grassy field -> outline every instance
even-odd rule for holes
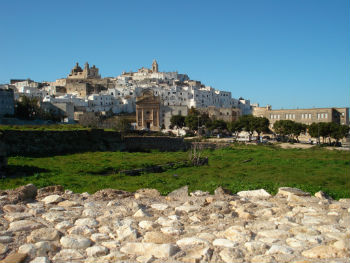
[[[279,186],[289,186],[296,187],[312,193],[323,190],[335,198],[350,198],[350,156],[348,152],[327,150],[318,148],[306,149],[283,149],[272,146],[235,145],[229,148],[211,151],[203,151],[202,156],[209,156],[209,166],[176,168],[160,173],[149,173],[138,176],[127,176],[118,172],[125,169],[140,168],[152,165],[184,160],[188,159],[189,154],[185,152],[163,152],[141,153],[113,152],[101,152],[77,154],[42,158],[15,157],[9,158],[9,172],[17,176],[0,179],[0,188],[6,189],[29,183],[42,187],[55,184],[59,184],[76,192],[88,192],[92,193],[102,188],[114,188],[130,191],[134,191],[140,188],[157,188],[163,195],[184,185],[189,185],[190,191],[199,189],[212,192],[220,185],[235,192],[243,190],[264,188],[271,193],[276,193]]]

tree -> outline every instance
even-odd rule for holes
[[[117,120],[115,127],[116,130],[123,133],[126,133],[131,130],[131,121],[125,118],[121,118]]]
[[[229,123],[228,124],[228,130],[233,133],[235,133],[236,138],[241,131],[242,131],[243,127],[243,126],[241,122],[237,120],[238,121],[233,121]]]
[[[298,138],[302,132],[305,132],[307,127],[305,124],[298,123],[290,120],[279,120],[274,123],[274,129],[277,134],[288,137],[288,140],[293,139],[295,136],[296,138],[296,139],[299,143],[299,139]]]
[[[341,139],[347,136],[349,131],[349,127],[345,125],[341,125],[336,123],[330,122],[327,123],[324,122],[320,123],[313,123],[309,126],[308,131],[311,137],[317,138],[322,136],[322,140],[324,144],[326,138],[330,139],[329,140],[329,144],[331,142],[330,140],[331,138],[335,139],[337,143]]]
[[[215,129],[218,129],[220,131],[226,130],[227,128],[227,123],[225,121],[221,120],[215,120],[211,121],[211,123],[208,123],[206,127],[211,131]]]
[[[254,129],[258,134],[259,137],[261,133],[265,132],[269,132],[269,120],[267,118],[263,117],[254,117],[253,122]]]
[[[188,113],[189,114],[185,117],[185,121],[186,127],[190,128],[192,130],[198,130],[198,127],[206,126],[207,127],[210,125],[211,121],[207,113],[200,114],[196,109],[192,108],[191,108]]]
[[[291,131],[293,136],[296,137],[297,142],[299,142],[299,138],[297,137],[299,137],[301,133],[305,133],[307,129],[307,125],[305,124],[294,122],[294,123],[292,127],[292,131]]]
[[[250,115],[244,115],[239,118],[239,122],[241,123],[243,129],[248,132],[250,136],[252,136],[254,132],[254,131],[258,133],[259,137],[262,132],[268,132],[269,130],[269,121],[267,118],[263,117],[257,117]]]
[[[317,123],[311,123],[313,124],[309,125],[308,130],[309,135],[314,138],[318,138],[319,136],[319,124]]]
[[[170,120],[171,124],[173,127],[176,126],[180,128],[184,127],[185,125],[185,117],[180,115],[175,115],[173,116],[172,116]]]
[[[345,125],[335,124],[337,123],[331,123],[331,138],[335,139],[336,140],[336,144],[338,144],[339,140],[349,135],[349,127]]]
[[[22,96],[17,102],[16,104],[15,111],[15,116],[21,119],[26,119],[30,120],[34,119],[39,118],[40,113],[39,100],[36,98],[30,98],[26,96]]]

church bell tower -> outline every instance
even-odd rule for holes
[[[158,71],[158,64],[156,60],[154,58],[152,65],[152,71],[153,73],[157,73]]]

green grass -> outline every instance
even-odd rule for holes
[[[12,178],[0,179],[0,188],[5,189],[12,188],[29,183],[42,187],[55,184],[60,184],[67,188],[77,192],[82,192],[86,191],[91,193],[104,188],[114,188],[130,191],[134,191],[140,188],[157,188],[163,195],[184,185],[188,185],[191,191],[198,189],[213,192],[218,186],[222,186],[234,192],[263,188],[274,195],[280,186],[296,187],[312,193],[322,190],[326,192],[336,199],[350,197],[350,156],[348,152],[327,150],[318,148],[304,149],[283,149],[271,146],[253,146],[237,145],[232,147],[213,151],[203,151],[202,156],[209,156],[209,166],[195,167],[187,167],[168,170],[162,173],[150,173],[137,176],[128,176],[117,173],[120,170],[145,167],[151,165],[185,160],[189,157],[187,152],[161,152],[143,153],[109,152],[86,153],[43,158],[9,157],[9,170],[20,175]]]

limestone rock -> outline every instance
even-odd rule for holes
[[[59,262],[68,262],[74,260],[80,260],[84,258],[83,254],[81,254],[78,250],[74,249],[61,249],[53,258],[53,260]]]
[[[146,221],[146,220],[144,221],[140,221],[139,223],[139,227],[146,230],[150,230],[154,228],[155,224],[155,223],[151,221]]]
[[[8,251],[8,247],[5,245],[0,243],[0,255],[6,253]]]
[[[50,195],[48,196],[47,196],[40,201],[44,202],[46,205],[51,204],[58,203],[64,200],[63,199],[60,195]]]
[[[165,234],[164,234],[160,232],[152,231],[150,232],[146,232],[145,236],[144,234],[143,242],[149,243],[162,244],[168,243],[172,243],[174,242],[174,238],[172,236]]]
[[[4,218],[10,222],[26,219],[32,217],[32,214],[28,213],[18,212],[13,213],[5,214]]]
[[[236,262],[243,262],[243,256],[244,256],[241,250],[236,248],[230,248],[232,249],[226,248],[222,250],[219,255],[220,255],[221,259],[225,262],[229,263]]]
[[[9,198],[10,202],[15,203],[23,201],[29,201],[34,200],[37,194],[37,188],[32,184],[27,184],[29,185],[21,186],[13,190],[9,190],[7,191],[8,195],[8,200]]]
[[[272,245],[270,249],[266,252],[266,255],[277,254],[293,254],[294,251],[290,247],[277,245]]]
[[[52,223],[57,223],[62,221],[66,221],[68,218],[64,216],[64,213],[60,211],[52,212],[54,211],[50,211],[43,214],[42,217],[43,218],[48,221]]]
[[[37,257],[30,261],[29,263],[50,263],[50,262],[49,258],[44,256],[45,257]]]
[[[48,241],[41,241],[36,243],[35,242],[35,247],[37,252],[36,252],[38,256],[46,256],[49,251],[53,249],[50,242]]]
[[[159,203],[154,203],[156,204],[152,204],[151,207],[152,208],[159,211],[163,211],[169,207],[167,204]]]
[[[58,230],[62,230],[70,228],[74,225],[68,221],[63,221],[59,223],[57,224],[56,224],[55,228]]]
[[[104,241],[110,239],[109,235],[101,233],[95,233],[91,235],[91,240],[95,242],[99,242]]]
[[[241,197],[250,198],[257,198],[261,199],[270,198],[271,196],[267,191],[263,189],[258,189],[260,190],[243,191],[238,192],[237,195]]]
[[[232,192],[230,190],[220,187],[218,187],[218,188],[214,190],[214,194],[215,196],[219,196],[232,195]]]
[[[21,246],[20,246],[18,250],[18,253],[23,254],[30,255],[28,256],[35,257],[36,253],[36,249],[35,245],[31,244],[25,244]]]
[[[239,243],[226,239],[216,239],[213,241],[213,245],[216,246],[229,248],[233,248],[239,245],[237,244]]]
[[[184,202],[188,200],[189,196],[188,195],[188,187],[187,185],[173,191],[167,195],[167,198],[171,200],[173,200],[184,201]]]
[[[342,250],[337,249],[333,247],[324,245],[320,245],[322,246],[317,246],[310,249],[306,250],[302,252],[302,255],[308,258],[317,258],[321,259],[338,258],[342,258],[348,256],[346,252]]]
[[[65,236],[60,239],[60,241],[61,245],[65,248],[78,249],[83,249],[88,247],[91,245],[91,241],[88,239],[84,237],[80,236]]]
[[[200,190],[196,190],[196,191],[190,193],[190,196],[199,197],[205,196],[209,195],[209,192],[205,191],[205,192]]]
[[[162,233],[170,235],[178,235],[182,234],[183,230],[181,228],[173,227],[162,227],[161,230]]]
[[[280,187],[278,190],[277,196],[278,195],[280,195],[288,198],[288,199],[292,197],[290,196],[302,196],[300,197],[310,196],[310,193],[308,193],[296,188],[284,187]]]
[[[178,207],[177,208],[176,206],[175,211],[179,212],[183,212],[188,213],[193,212],[199,210],[200,207],[195,205],[183,205]]]
[[[257,241],[252,241],[250,242],[246,242],[244,245],[248,252],[252,253],[253,254],[264,254],[269,247],[268,246],[268,245],[263,242]]]
[[[88,256],[93,257],[97,257],[106,255],[108,253],[108,249],[106,247],[102,246],[92,246],[94,247],[90,247],[86,249],[86,252]]]
[[[96,232],[96,230],[87,226],[83,225],[84,226],[74,226],[66,231],[72,235],[84,235],[89,236]]]
[[[320,191],[316,193],[315,194],[314,196],[322,200],[324,199],[331,200],[332,198],[327,195],[327,194],[322,191]]]
[[[232,226],[224,231],[224,233],[223,233],[226,238],[234,242],[244,243],[245,242],[250,241],[251,237],[251,233],[250,232],[238,227],[234,226]]]
[[[140,209],[132,216],[137,218],[140,217],[150,217],[150,214],[149,214],[142,209]]]
[[[37,229],[43,227],[43,225],[34,221],[28,220],[19,220],[21,221],[17,221],[10,223],[9,228],[8,230],[11,231],[15,232],[20,231],[25,231]]]
[[[13,238],[9,236],[0,236],[0,243],[4,244],[7,243],[11,243],[13,240]]]
[[[93,197],[97,200],[113,200],[117,199],[124,198],[131,196],[132,194],[128,192],[120,190],[112,189],[102,189],[93,194]]]
[[[75,221],[75,225],[77,226],[81,226],[94,227],[98,226],[99,223],[94,219],[92,218],[80,218]]]
[[[209,245],[209,242],[203,239],[192,237],[186,237],[188,238],[183,238],[177,241],[176,244],[180,247],[192,246],[205,245]]]
[[[101,245],[108,248],[109,249],[114,249],[119,247],[120,245],[121,244],[117,241],[108,241],[104,242],[101,242]]]
[[[164,244],[144,243],[130,242],[121,247],[121,252],[128,254],[142,256],[152,256],[152,255],[157,258],[168,258],[175,254],[178,251],[178,247],[171,244]]]
[[[27,238],[27,242],[30,242],[35,243],[41,241],[51,241],[58,240],[60,237],[59,232],[53,228],[40,228],[42,229],[37,229],[31,232],[31,233]]]
[[[186,256],[181,258],[181,261],[186,262],[195,262],[193,263],[200,262],[210,262],[214,250],[208,247],[200,248],[202,247],[194,247],[194,248],[186,250]]]
[[[134,195],[135,197],[135,199],[146,198],[159,198],[160,196],[159,190],[153,189],[143,188],[145,189],[140,189],[136,191]]]
[[[60,185],[51,185],[53,186],[48,186],[40,189],[39,188],[37,193],[38,197],[44,197],[49,195],[58,194],[60,195],[63,194],[64,190],[64,187]]]
[[[151,256],[140,256],[136,258],[137,261],[141,263],[150,263],[154,261],[155,260],[155,256],[154,258],[151,254]]]
[[[26,260],[27,254],[16,253],[12,253],[8,255],[5,259],[0,262],[3,263],[20,263],[24,262],[25,258]]]
[[[333,247],[340,250],[348,250],[349,252],[350,248],[350,243],[349,239],[341,239],[343,240],[338,240],[332,244]]]
[[[117,229],[117,233],[118,241],[120,241],[126,239],[132,240],[136,240],[137,236],[137,231],[133,228],[127,225],[126,225]]]
[[[267,230],[258,232],[258,236],[263,237],[279,239],[286,239],[289,235],[290,234],[286,231],[277,229],[275,230]]]
[[[56,205],[60,206],[65,207],[70,207],[79,206],[80,204],[74,201],[66,200],[64,201],[60,202]]]
[[[3,207],[3,211],[7,213],[11,213],[18,212],[18,213],[23,212],[25,211],[25,207],[22,205],[13,205],[7,204],[9,205],[4,205]]]

